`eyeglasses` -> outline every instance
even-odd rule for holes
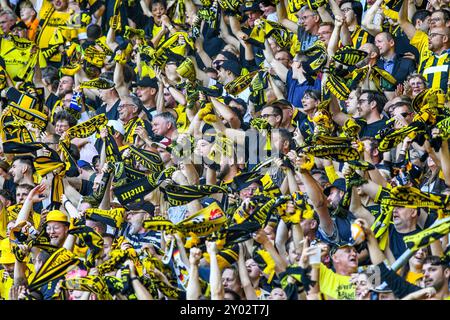
[[[411,114],[410,112],[404,112],[399,114],[404,118],[405,118]]]
[[[439,35],[440,36],[446,36],[446,35],[438,33],[431,33],[427,36],[429,36],[429,38],[434,38],[434,37]]]
[[[309,18],[315,16],[313,15],[306,15],[301,17],[300,16],[299,21],[304,21]]]
[[[135,106],[132,104],[121,104],[117,107],[120,108],[131,106]]]
[[[443,20],[443,19],[439,17],[440,18],[430,18],[430,22],[437,22]]]

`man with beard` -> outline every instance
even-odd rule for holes
[[[402,29],[410,40],[411,45],[417,48],[420,54],[420,61],[418,70],[425,78],[431,88],[437,89],[441,89],[446,93],[448,88],[448,77],[450,61],[448,58],[450,46],[450,30],[448,27],[448,23],[450,16],[446,10],[438,10],[433,13],[430,20],[430,29],[428,34],[422,30],[418,30],[409,22],[408,15],[408,1],[404,0],[399,15],[399,22]]]
[[[357,220],[364,231],[372,263],[378,267],[381,282],[384,281],[393,292],[397,298],[414,299],[450,300],[449,284],[450,274],[450,267],[447,259],[432,255],[424,258],[422,270],[424,276],[423,280],[424,288],[409,283],[395,272],[389,269],[384,263],[385,257],[383,253],[378,246],[378,242],[373,233],[368,223],[363,220]]]
[[[153,204],[149,202],[142,201],[127,205],[126,219],[127,225],[124,231],[124,237],[128,240],[135,250],[140,251],[144,244],[151,244],[159,249],[161,246],[161,236],[159,232],[151,231],[146,231],[143,226],[143,221],[152,217],[154,213],[155,208]]]

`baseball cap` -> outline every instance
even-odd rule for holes
[[[241,73],[242,67],[236,61],[230,60],[225,60],[220,67],[230,71],[237,76],[239,76]]]
[[[346,186],[345,179],[343,178],[337,178],[333,183],[333,184],[325,188],[324,191],[323,191],[326,196],[329,196],[330,193],[332,188],[334,187],[340,190],[345,192],[346,190]]]
[[[334,244],[332,245],[329,254],[331,258],[337,251],[337,250],[348,247],[354,247],[354,244],[350,242],[342,242],[344,243],[340,243]]]
[[[120,134],[125,135],[125,130],[122,123],[120,121],[116,120],[109,120],[107,124],[109,126],[113,127],[115,131],[119,132]]]
[[[262,11],[259,6],[259,1],[245,1],[243,5],[242,6],[242,10],[243,12],[250,11]]]
[[[93,169],[90,163],[84,160],[78,160],[77,163],[78,167],[81,168],[88,168],[92,170],[93,170]]]
[[[132,83],[132,87],[150,87],[158,89],[158,82],[156,78],[144,77],[140,79],[138,79],[133,85]]]

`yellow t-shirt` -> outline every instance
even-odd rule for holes
[[[9,275],[5,280],[4,278],[4,274],[5,270],[0,270],[0,300],[9,300],[11,286],[12,288],[14,281]],[[34,265],[32,264],[27,264],[28,269],[26,272],[26,276],[28,280],[28,282],[35,276],[35,272]]]
[[[9,275],[5,281],[4,276],[5,270],[0,270],[0,300],[9,300],[9,296],[10,290],[13,284],[14,280]]]
[[[321,292],[334,299],[343,300],[355,300],[355,286],[350,283],[350,276],[345,276],[337,274],[323,264],[321,262],[320,267],[319,286]]]
[[[422,273],[418,273],[411,271],[409,271],[406,276],[406,281],[412,284],[417,285],[417,281],[423,277],[423,275]]]
[[[56,30],[60,26],[66,26],[72,13],[68,12],[59,12],[55,10],[51,2],[47,0],[43,0],[43,4],[39,13],[39,19],[44,21],[41,27],[41,30],[38,35],[36,41],[40,49],[45,49],[49,47],[49,43],[54,35]],[[57,53],[48,60],[55,62],[61,62],[61,53]],[[65,38],[70,38],[69,33],[73,32],[71,30],[67,30],[62,33],[67,37]]]

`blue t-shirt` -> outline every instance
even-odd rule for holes
[[[292,69],[289,69],[286,79],[286,83],[288,94],[287,100],[293,105],[298,108],[303,108],[301,99],[302,99],[306,90],[311,89],[320,91],[321,87],[321,80],[318,78],[313,82],[306,81],[301,84],[299,84],[298,80],[292,78]]]

